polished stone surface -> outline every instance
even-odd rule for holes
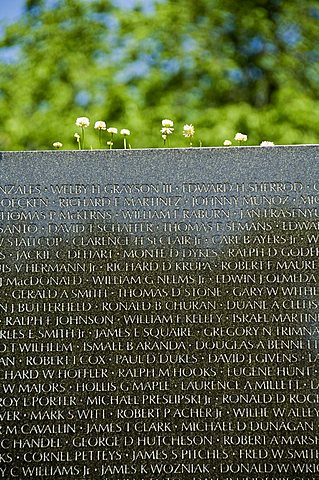
[[[319,471],[318,452],[318,272],[319,204],[318,145],[301,146],[92,151],[1,152],[0,217],[1,420],[3,437],[0,478],[95,479],[223,479],[315,478]]]

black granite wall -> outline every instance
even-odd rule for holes
[[[317,479],[319,470],[318,429],[318,332],[319,146],[298,146],[292,147],[69,152],[10,152],[1,154],[0,207],[0,338],[1,365],[0,406],[1,432],[0,478],[155,480]]]

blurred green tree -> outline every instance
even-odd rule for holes
[[[0,78],[0,149],[50,149],[53,141],[59,140],[68,148],[76,148],[74,120],[79,116],[88,116],[92,121],[103,120],[110,126],[128,128],[133,132],[130,141],[133,147],[161,146],[162,142],[160,132],[162,118],[172,118],[176,126],[171,146],[185,146],[189,143],[181,135],[183,123],[194,123],[196,131],[194,144],[219,145],[238,131],[249,134],[249,144],[257,144],[266,139],[279,143],[317,143],[319,130],[319,48],[316,41],[319,36],[319,8],[316,1],[252,0],[237,3],[230,0],[115,0],[26,0],[25,14],[19,22],[6,28],[0,42]],[[87,145],[98,146],[98,135],[91,126],[87,136]],[[7,60],[11,50],[15,54]],[[118,139],[115,146],[122,146]]]

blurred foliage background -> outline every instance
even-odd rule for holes
[[[133,148],[163,146],[160,131],[162,118],[172,119],[176,125],[170,146],[187,146],[189,141],[182,136],[183,124],[192,123],[196,130],[194,145],[212,146],[221,145],[226,138],[232,139],[237,131],[248,134],[248,144],[255,145],[266,139],[277,144],[300,143],[317,143],[319,139],[319,6],[317,1],[275,0],[139,0],[26,0],[22,18],[2,30],[0,44],[0,150],[29,149],[50,149],[54,141],[61,141],[65,148],[78,148],[73,135],[77,130],[74,123],[78,116],[88,116],[92,123],[86,133],[87,146],[98,147],[98,133],[92,128],[96,120],[105,120],[108,126],[131,129],[130,142]],[[122,141],[115,138],[115,147],[121,147]]]

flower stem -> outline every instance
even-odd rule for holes
[[[99,129],[99,144],[100,150],[102,148],[101,135],[101,129]]]
[[[124,136],[124,149],[127,149],[127,143],[125,135]]]
[[[84,128],[82,126],[81,130],[82,132],[81,137],[81,141],[82,145],[81,146],[83,151],[84,149],[84,144],[85,146],[84,142],[85,138]]]

